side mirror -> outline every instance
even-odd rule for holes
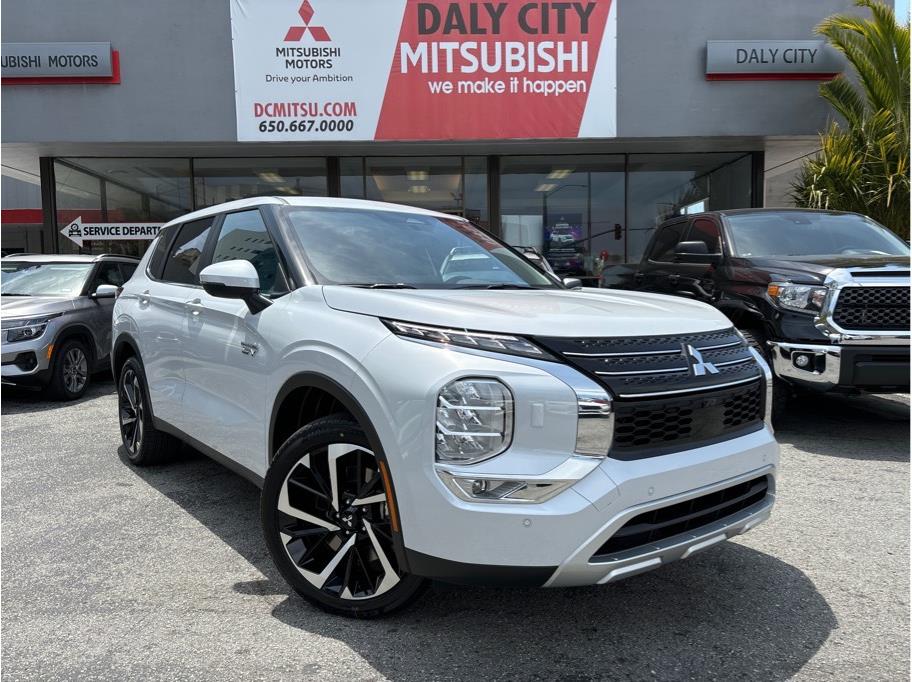
[[[675,251],[675,262],[702,264],[717,264],[721,262],[722,258],[722,254],[718,253],[709,253],[706,243],[702,241],[685,241],[678,244]]]
[[[259,294],[260,284],[258,275],[255,268],[248,260],[234,260],[214,263],[204,268],[200,273],[200,281],[204,289],[209,295],[220,298],[228,298],[244,300],[252,314],[257,314],[269,306],[273,302]]]
[[[577,290],[582,289],[582,281],[577,278],[563,278],[562,282],[565,287],[569,289]]]
[[[109,284],[100,284],[91,295],[91,298],[96,299],[102,299],[115,298],[118,293],[119,287]]]

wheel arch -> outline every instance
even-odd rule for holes
[[[90,371],[98,358],[98,351],[95,337],[90,328],[81,322],[74,322],[60,329],[54,339],[55,359],[57,358],[59,348],[68,341],[76,339],[82,342],[86,347],[87,352],[89,353]]]
[[[116,382],[117,381],[122,367],[129,357],[137,357],[141,363],[141,357],[137,342],[127,333],[122,333],[117,338],[111,352],[111,363],[112,373]]]

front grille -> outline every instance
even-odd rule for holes
[[[549,337],[535,339],[542,345],[608,388],[615,398],[615,435],[609,456],[618,459],[640,459],[707,444],[762,428],[764,412],[765,386],[760,368],[744,341],[733,328],[697,334],[644,337],[569,338]],[[698,357],[703,359],[702,373],[698,373]]]
[[[616,401],[615,406],[615,432],[610,457],[627,460],[659,455],[732,437],[761,428],[764,412],[764,382],[756,381],[748,385],[685,396],[633,401]]]
[[[639,514],[628,521],[606,542],[594,554],[590,561],[602,561],[619,552],[659,542],[680,534],[694,531],[748,508],[764,499],[767,495],[769,484],[766,475],[703,496]]]
[[[844,329],[857,330],[908,331],[910,327],[910,287],[844,287],[839,293],[833,315],[834,322]]]

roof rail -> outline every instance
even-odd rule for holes
[[[135,260],[140,260],[140,257],[130,255],[126,254],[106,253],[100,254],[95,254],[95,258],[114,257],[119,258],[123,258]]]

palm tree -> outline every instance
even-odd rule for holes
[[[820,93],[844,120],[844,125],[833,121],[821,136],[821,151],[817,156],[806,161],[793,184],[792,196],[798,206],[853,211],[866,214],[908,240],[910,223],[909,162],[910,127],[909,109],[910,101],[909,26],[897,24],[893,9],[875,0],[856,0],[856,5],[871,10],[870,19],[848,15],[834,15],[823,21],[816,29],[838,50],[843,53],[856,72],[857,84],[842,75],[820,86]]]

